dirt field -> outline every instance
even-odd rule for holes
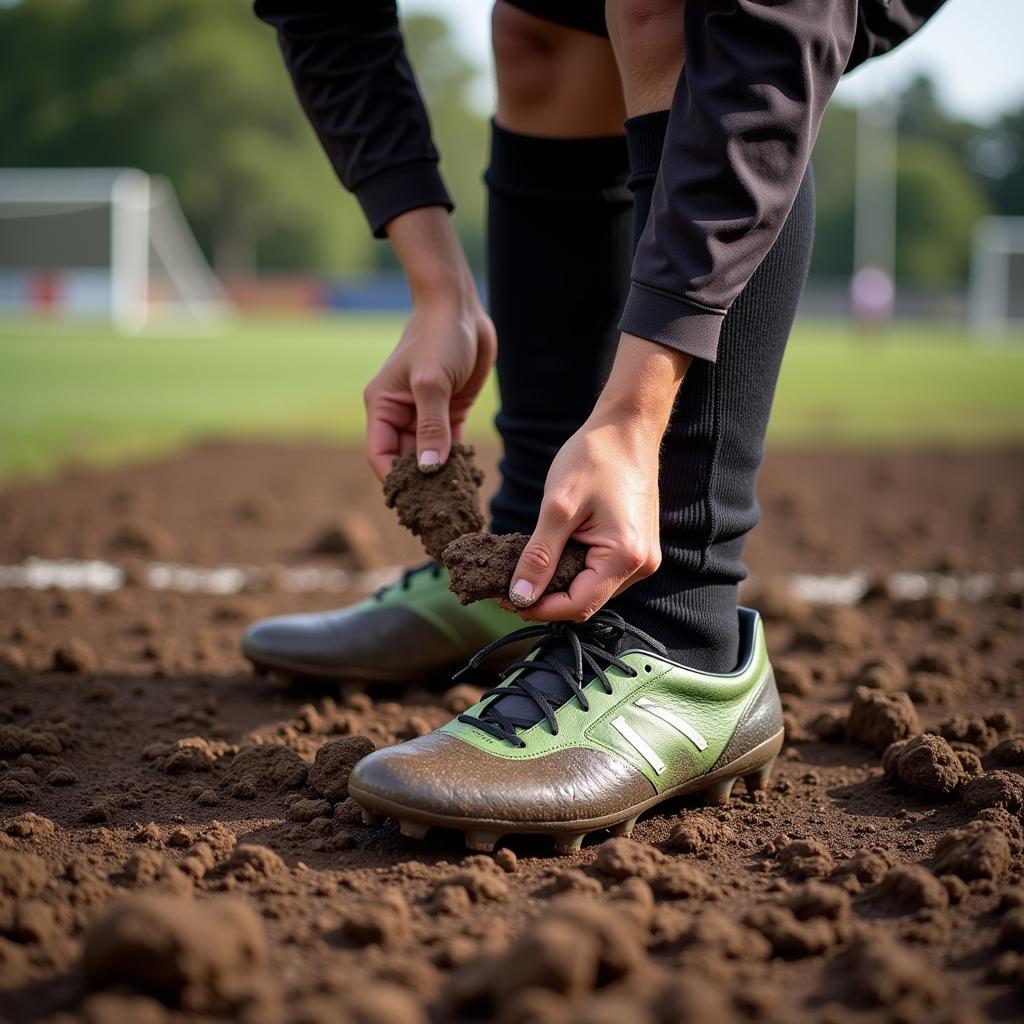
[[[404,840],[394,824],[365,828],[344,792],[344,765],[367,750],[437,727],[469,698],[446,687],[368,693],[294,689],[251,674],[235,651],[243,624],[266,613],[340,605],[367,587],[375,571],[419,556],[384,508],[360,456],[330,448],[210,444],[171,459],[109,473],[77,472],[0,491],[0,566],[25,566],[25,559],[95,559],[123,569],[124,586],[104,592],[62,589],[0,588],[0,1019],[154,1023],[229,1017],[255,1022],[390,1024],[489,1019],[527,1024],[922,1021],[938,1024],[1020,1020],[1024,1011],[1024,615],[1024,454],[780,453],[768,460],[761,483],[765,520],[750,543],[748,600],[764,610],[787,713],[788,745],[763,799],[738,792],[726,809],[679,804],[645,817],[628,840],[593,836],[577,857],[554,858],[545,842],[515,841],[492,856],[468,855],[456,835]],[[825,598],[867,590],[856,606],[808,604],[795,593],[790,573],[865,573],[853,581],[803,580]],[[339,770],[308,771],[321,747]],[[225,566],[260,568],[247,574],[196,572]]]

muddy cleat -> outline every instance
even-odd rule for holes
[[[242,651],[258,671],[272,670],[285,675],[316,677],[356,683],[389,682],[415,683],[436,674],[448,674],[466,662],[473,652],[522,625],[522,620],[487,600],[464,608],[450,591],[447,571],[437,563],[430,563],[407,571],[399,581],[347,608],[323,612],[278,616],[256,622],[247,629],[242,640]]]
[[[501,646],[535,638],[528,657],[505,668],[502,683],[466,713],[432,733],[371,754],[354,766],[348,793],[366,810],[397,819],[407,835],[413,825],[463,830],[472,849],[490,849],[506,834],[526,833],[550,835],[560,853],[576,850],[588,832],[601,829],[628,836],[639,814],[670,798],[699,793],[710,803],[727,802],[738,779],[751,791],[764,787],[783,742],[782,709],[766,650],[762,623],[755,612],[740,609],[741,666],[731,674],[702,673],[673,662],[661,644],[607,610],[585,623],[538,624],[521,629],[481,650],[470,662],[470,668]]]

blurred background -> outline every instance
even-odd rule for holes
[[[247,0],[6,0],[0,11],[0,477],[44,474],[69,463],[117,462],[211,436],[313,436],[359,442],[363,419],[360,391],[399,335],[408,297],[387,244],[371,239],[355,203],[339,186],[298,106],[269,28],[256,20]],[[775,442],[805,445],[1003,445],[1024,440],[1024,235],[1024,136],[1024,66],[1015,50],[1024,33],[1020,0],[986,0],[983,18],[970,0],[951,0],[930,25],[895,54],[871,63],[845,80],[827,113],[815,152],[818,204],[817,242],[811,276],[784,373],[772,431]],[[455,222],[474,267],[481,269],[485,196],[482,183],[492,96],[487,5],[471,0],[406,0],[402,5],[407,41],[433,120],[445,177],[457,203]],[[475,437],[489,438],[495,398],[490,390],[471,424]]]

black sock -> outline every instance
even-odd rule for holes
[[[813,178],[809,169],[780,237],[724,319],[716,364],[696,359],[687,374],[663,444],[660,477],[662,567],[653,576],[631,587],[611,604],[629,621],[663,642],[680,662],[711,673],[733,671],[738,657],[737,584],[747,575],[741,559],[745,536],[757,521],[756,478],[778,373],[810,259],[814,222]],[[668,114],[665,110],[626,121],[633,170],[629,182],[634,192],[637,242],[646,222]]]
[[[491,160],[486,179],[489,189],[488,226],[488,292],[499,343],[497,369],[502,408],[495,420],[504,445],[501,485],[491,504],[493,531],[531,533],[535,527],[547,471],[556,452],[590,414],[611,362],[617,337],[616,327],[628,286],[631,257],[631,200],[626,184],[628,162],[624,138],[556,139],[525,136],[493,125]]]

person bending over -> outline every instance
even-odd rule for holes
[[[415,449],[423,467],[445,461],[495,360],[500,393],[501,481],[491,505],[491,529],[530,534],[508,596],[519,617],[489,601],[461,608],[437,563],[409,570],[398,583],[347,609],[263,620],[247,630],[242,649],[257,667],[345,680],[414,682],[534,641],[527,660],[508,663],[496,688],[443,729],[365,757],[352,774],[349,791],[371,817],[391,814],[411,836],[438,824],[462,829],[472,847],[486,849],[507,833],[540,831],[568,850],[597,827],[627,833],[639,813],[669,797],[691,792],[726,800],[736,779],[763,786],[782,741],[781,711],[758,615],[737,605],[744,539],[759,517],[754,487],[779,369],[810,259],[815,214],[809,155],[826,105],[843,73],[904,40],[935,11],[942,0],[497,0],[492,15],[498,98],[487,177],[487,315],[456,235],[426,112],[404,49],[395,2],[326,5],[294,0],[255,0],[256,14],[275,27],[297,94],[343,184],[356,194],[374,235],[390,240],[408,278],[414,309],[398,345],[365,391],[369,463],[382,478],[396,456]],[[569,537],[588,545],[587,566],[566,592],[541,596]]]

